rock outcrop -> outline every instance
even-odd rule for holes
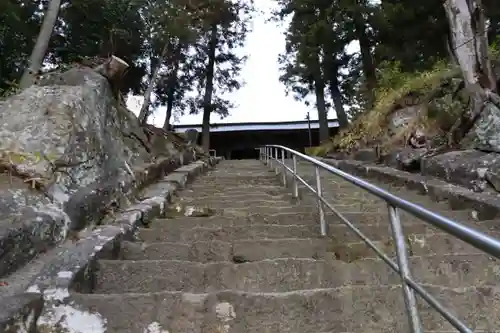
[[[117,101],[116,94],[105,77],[90,68],[78,67],[63,73],[55,73],[41,79],[39,83],[2,102],[0,106],[0,217],[0,276],[13,270],[20,262],[25,261],[47,246],[61,241],[71,234],[93,224],[99,224],[103,217],[133,201],[136,190],[161,174],[138,173],[148,165],[156,164],[173,169],[201,152],[176,135],[162,131],[155,133],[146,133],[132,113]],[[17,251],[24,247],[30,251]]]
[[[402,170],[439,178],[451,183],[468,188],[476,192],[491,191],[500,192],[500,182],[497,176],[500,172],[500,109],[492,103],[487,104],[472,126],[464,133],[456,133],[457,125],[463,116],[469,109],[471,101],[459,70],[448,67],[437,67],[432,71],[420,74],[404,86],[381,95],[375,108],[362,115],[324,147],[317,150],[337,159],[351,159],[371,163],[381,163]],[[495,73],[500,76],[500,61],[493,61]],[[456,143],[457,134],[462,138]]]

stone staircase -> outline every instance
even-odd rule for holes
[[[179,333],[275,333],[279,332],[314,333],[409,332],[399,277],[331,213],[327,213],[329,237],[320,237],[316,205],[313,197],[303,190],[301,201],[293,200],[289,190],[281,186],[278,177],[258,161],[222,161],[216,169],[201,177],[181,192],[167,212],[169,218],[156,220],[146,227],[139,230],[133,242],[123,241],[115,260],[98,260],[91,290],[75,287],[71,295],[75,303],[93,315],[88,315],[84,332]],[[500,293],[496,287],[500,274],[498,262],[462,242],[444,234],[402,212],[404,228],[410,249],[410,265],[414,278],[477,332],[500,332]],[[385,203],[352,185],[323,172],[323,191],[338,209],[389,254],[394,254]],[[387,184],[379,184],[394,193],[441,214],[465,222],[496,236],[498,221],[473,221],[467,211],[450,211],[445,204],[432,202],[427,198]],[[447,322],[421,301],[419,307],[423,326],[426,332],[456,332]],[[314,168],[300,164],[298,172],[313,184]]]

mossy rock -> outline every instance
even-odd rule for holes
[[[373,109],[363,113],[346,128],[342,130],[329,142],[323,144],[323,152],[336,151],[350,153],[362,148],[374,146],[379,142],[386,142],[392,139],[388,129],[389,119],[394,111],[410,105],[425,105],[429,102],[450,94],[456,99],[461,99],[456,93],[460,88],[461,80],[461,73],[459,69],[442,63],[437,63],[435,67],[427,71],[413,74],[407,73],[400,73],[405,80],[391,88],[380,87],[377,91],[377,100]],[[416,123],[417,127],[426,127],[427,124]],[[431,126],[439,125],[439,121],[433,121]],[[424,122],[431,117],[422,117]],[[448,119],[442,120],[447,123],[451,121]]]

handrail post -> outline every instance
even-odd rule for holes
[[[316,180],[316,190],[318,198],[317,197],[318,211],[320,223],[320,228],[321,236],[326,236],[327,234],[327,230],[324,211],[323,206],[323,204],[320,198],[322,195],[321,181],[320,172],[319,166],[315,166]]]
[[[390,204],[388,204],[389,217],[393,237],[395,244],[397,260],[399,268],[402,284],[403,294],[408,317],[410,328],[412,333],[419,333],[423,332],[419,317],[415,294],[413,290],[408,285],[405,281],[411,277],[408,262],[405,238],[399,214],[398,209]]]
[[[292,190],[292,197],[296,199],[297,197],[298,199],[298,190],[297,173],[297,162],[296,155],[294,154],[292,154],[293,165]]]
[[[283,166],[282,171],[283,173],[282,178],[283,186],[287,187],[287,171],[285,163],[286,155],[286,151],[284,150],[282,150],[282,168]]]
[[[273,148],[269,147],[269,166],[271,170],[273,167]]]
[[[276,163],[275,170],[275,174],[278,175],[279,173],[279,149],[277,148],[275,148],[275,159]]]

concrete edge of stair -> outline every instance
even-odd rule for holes
[[[360,177],[367,179],[375,179],[401,186],[427,196],[436,201],[443,201],[447,202],[451,209],[472,209],[471,217],[476,220],[491,220],[500,217],[500,197],[487,192],[477,193],[463,187],[445,182],[436,178],[407,172],[384,166],[379,166],[358,161],[350,160],[336,160],[322,157],[322,161],[339,169]]]
[[[24,332],[37,332],[36,327],[37,320],[42,316],[53,317],[57,307],[68,307],[69,292],[76,284],[79,289],[89,289],[93,287],[92,272],[96,265],[97,259],[113,257],[119,249],[122,240],[131,239],[136,229],[153,218],[162,217],[165,211],[165,207],[169,202],[176,191],[182,188],[188,183],[211,167],[220,162],[221,158],[210,158],[205,160],[198,160],[178,168],[158,182],[147,187],[142,193],[140,202],[129,207],[121,213],[116,215],[112,223],[97,228],[81,239],[50,262],[46,263],[40,273],[32,279],[27,290],[23,293],[3,298],[0,304],[0,332],[11,333]]]

